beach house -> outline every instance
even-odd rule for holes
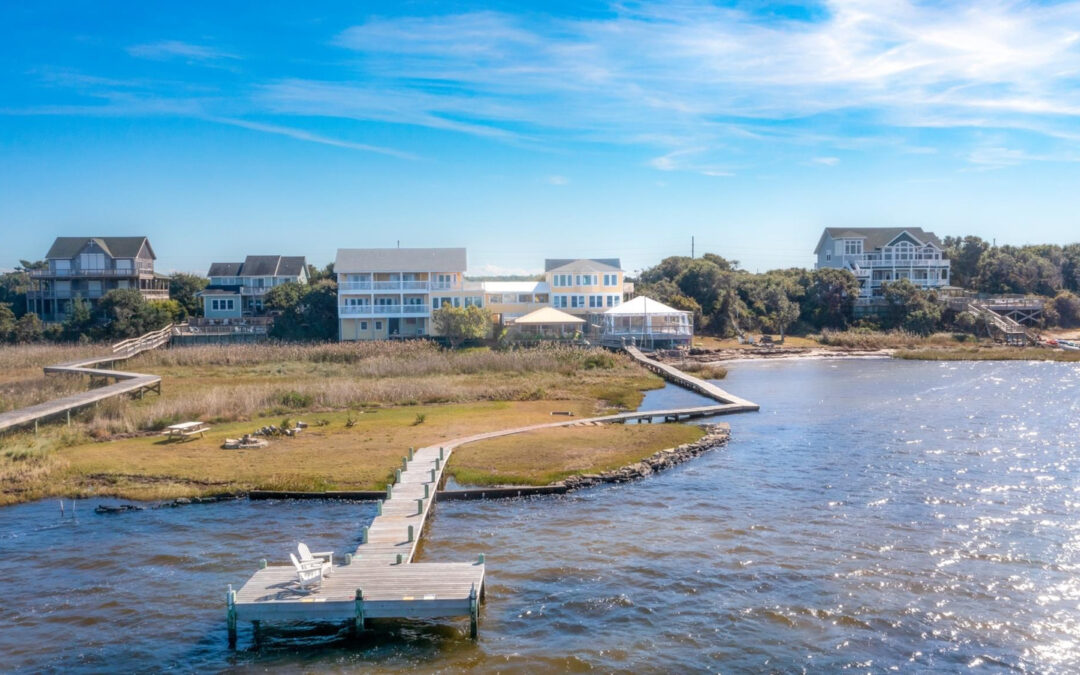
[[[136,289],[146,300],[167,300],[169,296],[169,278],[154,271],[155,254],[146,236],[126,237],[57,237],[46,255],[47,268],[30,272],[30,287],[27,293],[27,311],[36,314],[43,322],[62,322],[67,317],[76,298],[87,301],[93,310],[104,295],[115,289]]]
[[[366,249],[338,249],[334,267],[338,283],[339,338],[345,341],[428,335],[432,334],[431,313],[445,304],[458,307],[483,304],[482,288],[465,291],[464,276],[467,264],[465,248],[364,248]]]
[[[825,228],[815,249],[817,269],[831,268],[846,269],[852,272],[860,284],[860,302],[871,302],[882,295],[882,283],[906,279],[924,289],[934,289],[949,285],[950,262],[943,254],[941,242],[935,234],[918,228]]]
[[[244,262],[213,262],[207,274],[210,284],[197,295],[202,299],[205,319],[212,320],[263,316],[265,312],[264,299],[267,292],[273,287],[290,282],[306,284],[309,280],[305,256],[254,255],[245,257]]]

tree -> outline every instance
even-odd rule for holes
[[[18,343],[28,343],[41,341],[44,336],[44,330],[42,322],[36,314],[29,313],[24,315],[16,322],[13,333],[14,341]]]
[[[284,312],[293,308],[299,304],[304,294],[305,288],[302,284],[295,282],[288,282],[272,287],[265,293],[263,302],[266,309],[273,311]]]
[[[820,330],[826,328],[845,329],[853,319],[854,303],[860,292],[860,285],[850,270],[842,269],[824,268],[812,271],[807,279],[808,283],[802,305],[802,319],[815,329]]]
[[[0,342],[8,342],[13,340],[13,335],[16,325],[16,317],[9,304],[5,303],[0,303]]]
[[[80,297],[76,297],[72,302],[70,312],[63,323],[61,335],[64,339],[73,341],[90,337],[95,321],[90,309],[89,303]]]
[[[976,236],[961,237],[946,237],[943,243],[944,253],[950,261],[951,281],[952,285],[973,288],[978,275],[978,264],[984,252],[990,248],[990,244]]]
[[[484,339],[489,333],[492,326],[492,320],[490,312],[486,309],[474,305],[465,308],[455,307],[445,304],[433,312],[432,319],[436,330],[450,341],[451,347],[456,349],[463,342],[467,340]]]
[[[264,306],[279,313],[271,330],[271,335],[278,338],[296,340],[331,340],[337,337],[338,331],[337,298],[337,285],[333,280],[325,279],[309,286],[291,282],[272,288],[267,294],[264,300]]]
[[[147,302],[137,289],[114,289],[105,294],[99,304],[99,310],[104,318],[103,336],[120,339],[135,337],[164,327],[173,320],[172,312],[178,308],[162,301]]]
[[[885,317],[886,327],[899,328],[922,335],[928,335],[940,327],[943,308],[931,294],[918,288],[907,279],[902,279],[898,281],[882,283],[882,290],[888,306]]]
[[[800,317],[800,306],[789,299],[787,294],[780,285],[774,284],[767,289],[766,305],[768,309],[767,320],[773,330],[779,333],[782,342],[787,329]]]
[[[178,302],[184,312],[176,319],[181,320],[189,316],[202,316],[201,301],[196,295],[209,285],[209,280],[199,275],[180,273],[172,274],[169,283],[169,291],[170,299]]]
[[[1068,291],[1060,291],[1049,304],[1057,315],[1057,320],[1058,324],[1064,327],[1076,327],[1080,326],[1080,299],[1074,294]]]

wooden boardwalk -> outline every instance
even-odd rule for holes
[[[64,414],[69,425],[72,412],[118,395],[129,394],[141,396],[145,391],[155,391],[160,394],[161,377],[154,375],[98,368],[99,364],[109,364],[128,359],[140,353],[168,343],[172,329],[171,325],[165,328],[131,340],[127,340],[113,345],[111,354],[44,367],[45,374],[65,373],[115,380],[113,384],[81,392],[17,410],[0,413],[0,431],[32,424],[36,430],[39,421]]]
[[[716,405],[653,411],[630,412],[590,418],[572,419],[476,434],[417,450],[402,458],[402,464],[378,509],[378,514],[362,534],[362,543],[324,579],[320,586],[301,591],[292,564],[263,565],[238,591],[229,587],[227,598],[229,644],[235,648],[238,622],[253,621],[256,638],[262,621],[308,621],[351,622],[354,628],[361,631],[369,618],[417,618],[470,617],[470,636],[477,637],[480,603],[484,595],[485,573],[484,555],[480,553],[474,563],[414,563],[413,558],[444,471],[454,449],[467,443],[544,429],[661,418],[665,421],[755,411],[760,406],[731,394],[714,385],[648,358],[632,347],[631,356],[654,372],[717,401]]]

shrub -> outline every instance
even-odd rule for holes
[[[281,395],[280,400],[281,404],[287,407],[297,409],[310,407],[314,400],[312,394],[303,393],[293,390],[285,392]]]

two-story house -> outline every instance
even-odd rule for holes
[[[587,318],[587,333],[599,330],[601,323],[600,315],[608,309],[620,305],[624,297],[624,275],[619,259],[545,259],[545,280],[550,288],[551,306],[570,314]]]
[[[950,261],[944,257],[941,243],[936,235],[918,228],[825,228],[815,250],[817,269],[829,268],[846,269],[854,274],[860,285],[859,302],[872,302],[874,298],[882,296],[882,283],[906,279],[924,289],[940,288],[949,285]]]
[[[464,248],[385,248],[381,249],[338,249],[334,268],[338,282],[339,339],[348,341],[385,339],[394,336],[432,335],[431,312],[445,304],[456,306],[483,305],[483,291],[479,288],[469,290],[465,289],[466,252]]]
[[[68,316],[73,301],[78,297],[90,303],[92,310],[105,294],[114,289],[136,289],[148,300],[167,300],[169,296],[169,277],[154,272],[155,254],[146,236],[129,237],[57,237],[45,256],[49,268],[30,272],[31,287],[27,294],[27,311],[36,314],[45,322],[62,322]]]
[[[204,315],[206,319],[234,319],[263,316],[265,310],[263,302],[266,293],[273,287],[290,282],[306,284],[309,279],[305,256],[260,255],[246,257],[243,263],[212,263],[207,275],[211,283],[199,295],[203,302]]]

